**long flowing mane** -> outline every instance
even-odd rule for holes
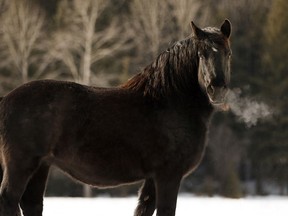
[[[121,86],[126,89],[131,89],[137,91],[141,91],[145,96],[147,95],[151,96],[155,98],[161,98],[174,93],[175,92],[180,92],[184,93],[191,89],[191,85],[197,84],[197,62],[196,58],[197,54],[196,47],[196,41],[191,37],[184,40],[179,41],[165,51],[160,54],[152,63],[144,68],[141,72],[137,74]]]

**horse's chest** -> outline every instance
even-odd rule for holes
[[[199,116],[192,115],[181,115],[177,113],[174,113],[176,114],[170,116],[164,120],[163,125],[163,130],[167,135],[171,144],[177,145],[179,148],[182,145],[186,146],[186,143],[198,143],[203,142],[204,137],[205,137],[207,127],[206,126],[206,122],[202,120]],[[186,148],[188,147],[183,147]]]
[[[195,120],[193,123],[188,121],[183,124],[177,124],[177,122],[166,126],[166,134],[168,138],[169,142],[169,146],[167,155],[169,155],[167,160],[172,162],[178,163],[182,168],[185,173],[193,169],[198,165],[202,158],[205,149],[205,145],[206,129],[205,125],[200,123]]]

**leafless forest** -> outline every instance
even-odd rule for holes
[[[187,178],[182,185],[182,191],[212,196],[218,194],[229,197],[241,197],[249,194],[258,195],[277,194],[288,195],[288,100],[287,96],[288,88],[287,67],[288,51],[288,0],[241,0],[235,1],[217,0],[80,0],[0,0],[0,96],[4,95],[16,87],[31,80],[48,79],[69,80],[88,85],[109,87],[119,85],[132,76],[173,43],[190,35],[191,31],[189,24],[192,20],[200,26],[219,26],[226,17],[233,24],[232,46],[233,52],[231,89],[237,94],[239,106],[232,112],[215,114],[209,134],[208,147],[203,162],[196,172]],[[81,196],[83,191],[82,185],[75,183],[56,170],[52,170],[47,190],[47,195]],[[106,193],[123,196],[136,191],[135,187],[131,186],[110,190],[86,189],[86,195]],[[269,108],[269,119],[265,114]]]

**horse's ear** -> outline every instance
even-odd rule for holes
[[[195,25],[193,21],[191,21],[191,23],[192,35],[199,39],[204,38],[205,34],[202,30]]]
[[[231,34],[231,29],[232,29],[230,21],[227,19],[225,19],[225,20],[221,26],[220,31],[221,29],[222,34],[227,38],[229,39],[229,38]]]

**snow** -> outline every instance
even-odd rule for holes
[[[288,197],[251,197],[239,199],[227,199],[219,197],[215,197],[211,198],[180,195],[177,204],[176,216],[189,216],[194,215],[209,216],[213,215],[230,216],[259,216],[257,215],[266,216],[286,216],[288,211]],[[116,198],[98,197],[96,198],[45,198],[44,203],[44,211],[43,216],[56,216],[60,215],[73,216],[90,216],[94,215],[101,216],[119,215],[124,216],[132,215],[137,204],[137,197],[121,198]]]

